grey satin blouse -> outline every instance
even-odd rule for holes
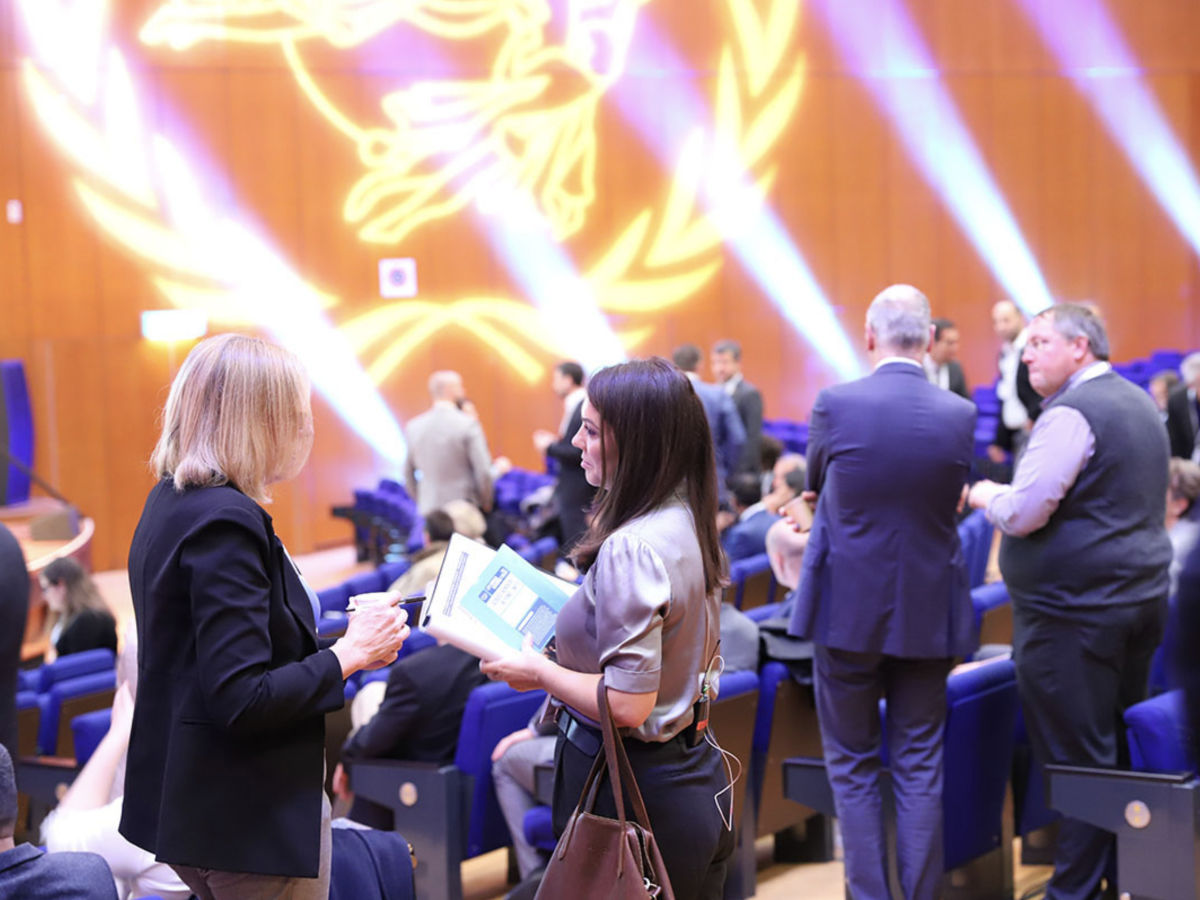
[[[642,740],[663,742],[675,736],[693,721],[693,705],[699,696],[699,677],[708,663],[719,637],[720,592],[705,595],[702,557],[690,511],[684,502],[674,499],[655,510],[620,527],[602,545],[584,581],[559,612],[556,633],[557,661],[575,672],[603,673],[607,687],[627,693],[658,692],[657,703],[645,723],[628,734]]]

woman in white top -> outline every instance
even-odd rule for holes
[[[599,488],[590,527],[573,552],[573,562],[588,574],[559,614],[556,635],[557,662],[528,649],[522,655],[484,664],[484,672],[521,690],[543,688],[559,702],[554,821],[559,834],[575,805],[600,744],[596,684],[604,680],[609,704],[625,742],[677,898],[720,898],[735,839],[724,823],[729,816],[726,772],[719,751],[696,726],[702,679],[710,667],[715,672],[723,566],[716,526],[717,493],[714,454],[704,409],[687,378],[667,361],[655,358],[608,367],[591,378],[582,409],[582,426],[573,441],[582,451],[582,466],[589,482]]]

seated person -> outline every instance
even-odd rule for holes
[[[768,510],[762,501],[760,482],[758,476],[748,473],[738,473],[730,478],[729,483],[732,503],[736,518],[721,535],[721,544],[730,563],[765,552],[766,533],[773,523],[779,519],[778,515]]]
[[[771,491],[762,497],[765,509],[782,516],[781,508],[804,492],[806,479],[806,460],[801,454],[789,453],[782,456],[775,465]]]
[[[1172,546],[1173,554],[1169,569],[1170,581],[1170,595],[1174,595],[1177,585],[1178,577],[1189,552],[1200,542],[1200,503],[1195,502],[1200,495],[1200,465],[1178,457],[1172,457],[1170,461],[1165,524]]]
[[[776,616],[758,622],[763,658],[780,661],[788,665],[794,678],[801,681],[811,681],[812,642],[791,636],[788,631],[795,594],[801,578],[804,555],[810,535],[812,520],[812,511],[803,497],[797,497],[782,508],[783,517],[770,528],[766,537],[766,550],[775,578],[788,592]]]
[[[388,590],[398,592],[405,596],[415,593],[424,589],[426,585],[437,577],[449,541],[455,530],[454,521],[444,507],[430,511],[424,518],[424,546],[411,556],[411,566],[390,585]],[[482,515],[471,507],[482,522]]]
[[[353,803],[349,818],[372,827],[391,830],[394,824],[390,810],[353,796],[345,766],[359,760],[383,758],[444,764],[453,763],[463,714],[469,694],[474,688],[488,681],[480,671],[478,659],[448,644],[440,644],[404,657],[392,665],[388,676],[384,699],[376,714],[349,737],[342,748],[341,758],[333,777],[333,792],[344,801]]]
[[[117,637],[115,620],[91,578],[76,560],[68,557],[54,559],[41,573],[39,579],[43,596],[50,611],[50,649],[46,656],[47,661],[74,653],[100,648],[117,651]]]
[[[15,844],[14,837],[18,808],[17,788],[12,760],[6,748],[0,744],[0,898],[34,898],[51,897],[57,900],[117,900],[117,893],[112,874],[104,860],[96,854],[75,852],[46,853],[28,843]]]
[[[772,489],[774,481],[774,468],[784,452],[784,447],[781,441],[771,435],[763,433],[760,448],[761,461],[760,474],[761,489],[763,496],[767,495]]]
[[[117,669],[118,688],[114,698],[110,728],[69,789],[42,824],[42,839],[49,852],[90,851],[103,857],[110,867],[121,900],[153,894],[168,900],[186,900],[192,893],[168,864],[156,862],[153,854],[132,844],[118,833],[123,801],[124,771],[129,742],[136,685],[137,638],[134,623],[130,619]]]

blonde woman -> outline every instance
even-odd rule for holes
[[[106,648],[116,652],[117,646],[116,623],[103,598],[89,575],[76,560],[68,557],[61,557],[52,561],[38,576],[42,594],[53,617],[50,634],[50,647],[54,653],[46,653],[50,659],[93,649]]]
[[[309,381],[297,357],[279,347],[245,336],[219,335],[194,347],[171,387],[152,464],[160,480],[151,491],[130,547],[129,572],[137,628],[139,689],[133,718],[120,831],[128,839],[171,865],[198,898],[327,898],[330,854],[329,803],[324,794],[324,714],[343,706],[343,681],[351,672],[392,662],[408,632],[402,611],[376,604],[352,615],[345,635],[327,648],[315,636],[316,599],[274,532],[271,516],[264,510],[269,485],[295,477],[305,464],[313,439]]]

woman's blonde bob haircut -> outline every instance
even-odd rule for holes
[[[280,477],[301,447],[309,404],[310,380],[300,360],[290,351],[256,338],[229,333],[208,338],[191,349],[171,387],[163,415],[161,436],[151,458],[151,466],[159,478],[172,478],[176,489],[231,484],[258,502],[269,502],[268,484]]]

